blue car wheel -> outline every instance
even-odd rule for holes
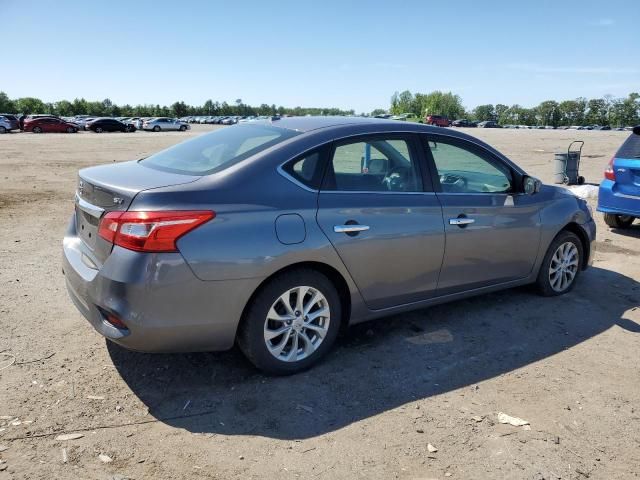
[[[607,213],[605,213],[604,216],[605,223],[610,227],[615,228],[627,228],[631,226],[635,219],[635,218],[629,215],[622,215]]]

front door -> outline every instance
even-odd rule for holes
[[[525,278],[532,272],[540,242],[540,206],[535,195],[526,195],[520,192],[521,175],[504,161],[485,148],[472,142],[443,135],[428,135],[423,145],[432,162],[438,199],[442,205],[446,239],[446,249],[438,286],[438,296]]]
[[[410,135],[376,135],[356,138],[336,143],[332,149],[319,197],[318,223],[335,248],[351,275],[369,308],[380,309],[422,300],[435,295],[444,249],[444,229],[440,204],[431,189],[423,187],[423,177],[418,160],[420,156],[418,138]]]

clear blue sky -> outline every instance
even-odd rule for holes
[[[609,95],[622,96],[640,89],[640,43],[638,39],[640,0],[574,1],[440,1],[288,0],[166,1],[162,0],[112,1],[82,1],[0,0],[0,28],[4,44],[0,57],[0,88],[13,98],[30,95],[49,101],[82,97],[93,101],[108,98],[117,103],[172,103],[179,100],[198,105],[209,99],[232,102],[239,98],[252,105],[263,103],[291,106],[334,106],[368,112],[377,107],[387,108],[393,91],[428,92],[439,88],[459,94],[468,108],[483,103],[502,103],[532,106],[543,100]]]

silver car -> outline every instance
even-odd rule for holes
[[[3,116],[0,116],[0,134],[8,133],[11,131],[13,126],[8,118]]]
[[[162,117],[158,117],[146,121],[143,123],[142,128],[144,130],[157,132],[162,131],[185,131],[191,128],[189,124],[181,121],[175,118]]]
[[[257,367],[275,374],[295,373],[315,363],[330,349],[341,326],[533,282],[544,297],[568,293],[593,259],[596,228],[588,204],[562,188],[544,185],[481,140],[459,132],[407,122],[341,117],[301,117],[245,123],[205,134],[138,161],[92,167],[79,171],[75,210],[63,243],[63,268],[71,300],[99,333],[126,348],[149,352],[228,350],[236,343]]]

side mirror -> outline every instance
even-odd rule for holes
[[[638,125],[633,128],[633,133],[637,135],[640,135],[640,125]]]
[[[530,195],[536,194],[541,190],[542,182],[536,178],[526,175],[523,180],[523,190],[525,194]]]

